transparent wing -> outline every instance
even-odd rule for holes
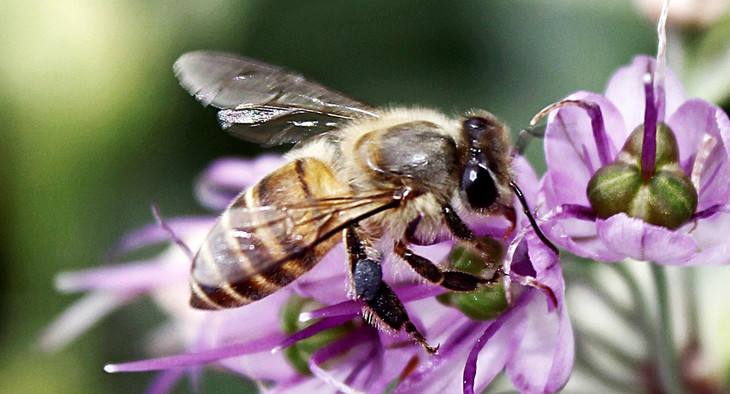
[[[220,109],[219,120],[224,129],[237,137],[266,145],[296,142],[313,135],[329,131],[345,121],[360,117],[376,117],[376,111],[366,105],[304,78],[300,75],[259,61],[221,52],[198,51],[184,54],[175,62],[173,69],[182,86],[206,106],[210,105]]]

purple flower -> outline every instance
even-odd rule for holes
[[[485,386],[504,368],[517,387],[526,392],[552,392],[563,386],[572,367],[573,347],[572,331],[563,304],[563,281],[558,258],[529,231],[518,226],[518,233],[508,253],[515,260],[505,287],[514,304],[499,316],[489,321],[472,320],[458,310],[441,304],[433,297],[445,291],[439,287],[423,283],[393,256],[385,268],[384,276],[406,304],[412,319],[433,341],[442,341],[442,353],[431,359],[404,334],[386,334],[364,323],[360,316],[361,302],[347,299],[344,249],[336,247],[313,270],[299,278],[290,286],[262,300],[242,308],[214,312],[194,310],[188,306],[189,257],[175,244],[155,258],[59,275],[57,285],[62,291],[89,292],[49,327],[42,340],[45,348],[58,348],[78,335],[110,311],[140,296],[151,296],[168,316],[168,321],[149,338],[152,353],[176,355],[106,366],[108,372],[161,370],[150,392],[167,392],[184,374],[190,374],[196,382],[202,366],[213,363],[266,385],[271,392],[383,392],[395,383],[397,391],[410,392],[431,381],[459,383],[466,377],[466,391]],[[220,210],[239,192],[281,164],[281,158],[263,157],[254,161],[227,159],[217,161],[198,180],[196,192],[203,205]],[[175,218],[165,222],[184,243],[194,248],[200,244],[214,223],[214,217]],[[156,224],[132,232],[121,241],[115,251],[116,256],[168,240],[169,234]],[[527,162],[517,157],[514,168],[528,198],[535,197],[537,180]],[[435,261],[443,261],[454,243],[445,241],[428,247],[416,247],[419,253]],[[503,220],[490,219],[475,223],[480,233],[502,236],[508,224]],[[551,290],[537,290],[531,282],[539,283]]]
[[[572,370],[574,358],[574,338],[564,299],[564,282],[558,256],[537,237],[528,225],[521,228],[509,244],[506,258],[510,271],[505,288],[505,295],[512,301],[499,315],[487,320],[479,320],[469,317],[458,309],[438,304],[431,299],[420,301],[412,306],[418,316],[420,310],[427,310],[429,314],[439,316],[425,329],[441,343],[441,351],[421,365],[397,386],[396,393],[433,393],[456,392],[474,393],[483,391],[500,372],[504,371],[516,389],[526,393],[545,393],[556,392],[565,385]],[[515,175],[531,202],[536,193],[537,178],[528,163],[521,158],[516,158],[514,167]]]
[[[605,261],[616,261],[628,258],[672,265],[714,265],[730,263],[727,241],[719,236],[729,226],[728,203],[730,196],[730,120],[720,108],[699,99],[686,99],[680,83],[668,69],[665,74],[654,59],[639,55],[630,64],[619,69],[610,80],[605,95],[582,91],[570,95],[562,105],[549,115],[544,148],[548,169],[541,182],[541,199],[545,222],[543,228],[557,244],[580,256]],[[609,183],[620,183],[632,175],[637,177],[638,193],[633,195]],[[601,181],[610,198],[603,200],[594,197]],[[652,195],[654,185],[670,185],[673,189],[663,189]],[[672,152],[675,138],[678,155]],[[614,178],[601,177],[613,171]]]

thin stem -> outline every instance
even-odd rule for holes
[[[649,318],[650,312],[645,296],[635,277],[624,263],[610,264],[609,267],[613,268],[626,284],[632,297],[634,304],[636,307],[638,319],[639,319],[638,324],[647,343],[649,350],[652,354],[656,351],[653,343],[654,331],[652,324]]]
[[[688,335],[688,343],[699,343],[699,321],[698,310],[697,287],[697,272],[695,268],[686,268],[683,276],[684,292],[684,296],[686,304],[686,311]]]
[[[681,372],[677,363],[678,359],[674,347],[673,334],[666,272],[663,266],[655,264],[651,264],[651,269],[652,277],[656,286],[658,310],[658,323],[656,333],[656,352],[657,364],[660,381],[666,393],[673,394],[681,394],[685,392],[681,379]]]
[[[637,370],[642,367],[642,362],[643,361],[628,353],[617,345],[611,340],[595,331],[584,327],[580,327],[574,323],[576,334],[582,338],[582,342],[588,343],[596,348],[603,354],[609,356],[629,370]]]
[[[580,335],[576,335],[575,342],[576,340],[575,356],[578,367],[584,368],[587,373],[595,378],[608,387],[620,390],[627,393],[639,392],[638,388],[639,384],[631,378],[623,376],[616,376],[614,371],[610,371],[598,364],[594,358],[586,350],[585,338]]]

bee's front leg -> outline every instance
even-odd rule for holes
[[[406,261],[415,272],[427,280],[433,283],[441,286],[449,290],[458,291],[472,291],[481,286],[495,283],[502,277],[502,270],[497,270],[491,278],[484,278],[471,274],[459,271],[454,271],[444,270],[437,265],[426,258],[416,254],[412,251],[402,242],[397,242],[394,248],[394,252],[405,261]]]
[[[439,348],[430,346],[424,337],[411,321],[404,306],[393,291],[382,279],[381,256],[368,242],[362,239],[356,226],[350,226],[344,232],[345,244],[348,257],[349,273],[351,285],[356,299],[363,301],[365,305],[364,315],[367,321],[377,327],[382,327],[389,330],[398,331],[402,329],[421,345],[430,353],[436,353]]]

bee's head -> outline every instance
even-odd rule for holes
[[[497,202],[509,204],[511,200],[511,193],[509,188],[510,172],[510,146],[508,140],[508,129],[495,116],[485,111],[472,111],[464,116],[462,123],[462,130],[466,144],[460,187],[461,198],[473,210],[479,212],[491,211]]]

